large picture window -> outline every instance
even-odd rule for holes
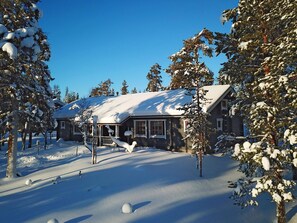
[[[145,137],[146,139],[147,135],[147,124],[146,120],[135,120],[134,123],[134,131],[135,137]]]
[[[166,124],[165,120],[150,120],[149,123],[149,137],[152,138],[166,138]]]

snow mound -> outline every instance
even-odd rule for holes
[[[28,166],[33,167],[39,167],[41,165],[41,161],[36,158],[38,157],[32,156],[24,156],[19,158],[18,157],[17,163],[19,168],[30,167]]]
[[[124,203],[122,207],[122,213],[127,214],[131,214],[133,212],[133,208],[131,204],[129,203]]]
[[[55,218],[48,220],[47,223],[58,223],[60,222],[56,219]]]
[[[31,186],[32,184],[32,180],[31,179],[27,179],[25,183],[27,186]]]

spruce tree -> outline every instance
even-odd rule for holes
[[[57,98],[55,99],[61,100],[61,91],[59,85],[54,85],[53,88],[53,98]]]
[[[226,54],[228,59],[220,72],[221,79],[236,86],[237,101],[249,130],[252,141],[247,141],[242,144],[236,144],[233,157],[240,161],[240,169],[247,177],[237,182],[237,193],[233,197],[239,205],[244,206],[257,203],[255,199],[259,194],[264,192],[268,193],[276,204],[276,210],[278,223],[286,223],[286,216],[285,203],[293,199],[291,188],[296,184],[284,173],[297,166],[297,75],[296,70],[297,62],[297,22],[297,2],[293,0],[270,0],[264,1],[258,0],[252,1],[240,0],[237,7],[223,12],[223,19],[232,21],[232,32],[228,34],[217,34],[217,52]],[[257,176],[257,180],[252,180]]]
[[[139,92],[137,90],[136,87],[134,87],[131,92],[131,94],[135,94]]]
[[[8,144],[7,169],[6,176],[12,178],[16,176],[17,140],[18,132],[25,124],[25,122],[32,122],[36,127],[41,125],[37,120],[50,110],[52,94],[49,84],[52,78],[45,62],[50,59],[50,52],[47,38],[38,25],[38,21],[40,17],[40,12],[36,6],[37,0],[20,0],[18,1],[4,0],[0,2],[0,71],[1,85],[0,104],[5,106],[0,115],[1,119],[1,125],[6,127],[9,133]]]
[[[146,91],[153,92],[159,91],[163,89],[162,82],[161,70],[161,66],[157,63],[151,67],[149,72],[146,77],[147,77],[148,81],[149,81],[147,86]]]
[[[79,99],[79,97],[78,93],[77,93],[73,91],[70,92],[68,87],[67,85],[65,92],[65,96],[63,101],[66,103],[70,103],[78,99]]]
[[[125,95],[129,93],[128,88],[129,87],[125,79],[122,84],[121,93],[123,95]]]
[[[69,103],[69,89],[67,85],[65,91],[64,101],[65,103]]]
[[[200,54],[203,53],[203,55],[212,56],[212,50],[209,46],[213,40],[213,34],[204,28],[199,34],[197,34],[192,38],[185,40],[183,48],[178,52],[170,57],[172,62],[167,70],[172,77],[170,85],[172,89],[182,87],[188,89],[188,94],[192,95],[192,101],[181,108],[184,112],[183,114],[187,124],[185,140],[188,139],[192,142],[192,152],[198,156],[200,165],[200,176],[202,176],[202,154],[209,146],[208,140],[207,140],[210,129],[207,118],[208,114],[203,109],[203,103],[205,103],[205,92],[202,87],[213,83],[213,73],[208,69],[204,63],[200,62]]]

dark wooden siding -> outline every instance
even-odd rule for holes
[[[183,137],[180,131],[181,128],[183,128],[181,125],[180,118],[172,117],[167,117],[160,116],[156,117],[149,117],[151,118],[145,117],[131,118],[124,123],[123,124],[120,128],[120,138],[125,141],[136,141],[138,146],[148,147],[152,147],[169,150],[180,150],[184,145],[182,138]],[[133,135],[131,139],[130,139],[124,136],[124,132],[128,130],[133,130],[134,128],[134,120],[143,120],[147,121],[147,123],[151,120],[165,120],[166,130],[165,134],[167,138],[150,138],[148,132],[147,133],[146,137],[134,137]]]
[[[73,127],[72,123],[68,120],[58,120],[57,133],[57,139],[61,139],[60,138],[66,141],[83,141],[82,135],[80,134],[74,134],[73,131]],[[63,130],[61,127],[61,123],[63,122],[65,123],[65,127]]]

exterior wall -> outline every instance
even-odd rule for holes
[[[182,138],[183,137],[179,129],[181,128],[180,118],[173,117],[167,118],[169,117],[164,117],[160,116],[162,117],[153,117],[149,118],[145,117],[137,118],[132,118],[126,121],[120,128],[120,139],[124,141],[131,141],[129,142],[135,141],[137,142],[137,146],[150,147],[161,148],[159,149],[174,150],[179,151],[184,145]],[[165,122],[165,126],[166,130],[165,134],[166,138],[153,138],[149,136],[149,131],[147,131],[146,136],[141,137],[133,135],[131,138],[124,136],[124,132],[128,130],[132,130],[134,133],[134,121],[137,120],[145,120],[147,123],[147,127],[150,120],[164,120]]]
[[[234,116],[230,117],[229,112],[230,106],[227,107],[227,110],[222,109],[222,102],[223,104],[222,100],[212,111],[210,115],[209,120],[211,123],[211,125],[214,130],[215,131],[210,134],[210,144],[212,148],[214,148],[217,141],[217,137],[223,134],[232,134],[238,136],[242,136],[243,134],[243,123],[242,118],[238,116]],[[221,130],[217,128],[217,123],[218,119],[223,121],[222,122],[222,128]],[[228,101],[228,102],[232,101],[232,98],[230,94],[223,99]]]
[[[74,133],[74,130],[73,125],[70,121],[65,119],[66,120],[57,120],[58,124],[57,129],[57,140],[61,138],[66,141],[83,141],[82,134]],[[64,121],[64,125],[63,123]]]

